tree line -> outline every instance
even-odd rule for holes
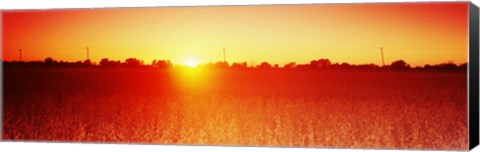
[[[247,62],[235,62],[231,64],[222,61],[218,62],[214,62],[198,65],[198,68],[219,69],[234,69],[239,70],[258,69],[262,70],[285,69],[293,70],[294,69],[306,70],[323,69],[392,69],[396,70],[417,69],[437,69],[460,70],[466,70],[468,63],[458,64],[458,65],[452,62],[448,62],[437,64],[427,64],[423,66],[417,66],[413,67],[403,60],[399,60],[395,61],[390,64],[382,66],[371,63],[369,64],[351,64],[346,62],[338,63],[339,62],[332,63],[329,59],[321,58],[323,59],[313,60],[308,63],[298,64],[295,62],[291,62],[283,65],[275,64],[271,64],[267,62],[262,62],[257,65],[248,65]],[[129,58],[123,61],[117,60],[111,60],[107,58],[102,58],[99,63],[95,63],[90,60],[71,62],[54,60],[53,58],[48,57],[42,61],[3,61],[3,65],[6,67],[69,67],[84,68],[88,67],[107,68],[160,68],[164,69],[177,68],[186,68],[186,65],[174,64],[169,60],[154,60],[149,64],[145,64],[144,61],[134,58]]]

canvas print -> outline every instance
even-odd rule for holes
[[[468,57],[468,2],[428,2],[420,3],[311,4],[305,5],[214,6],[182,7],[120,8],[30,10],[2,10],[2,88],[2,140],[15,141],[70,142],[144,144],[292,147],[394,149],[427,149],[460,150],[468,149],[467,77]]]

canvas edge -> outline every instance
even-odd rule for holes
[[[469,148],[470,150],[476,147],[479,143],[479,8],[473,3],[469,1],[469,57],[468,74],[469,72],[468,79],[469,99],[468,108],[469,106],[468,112],[469,111],[468,117],[469,131]]]

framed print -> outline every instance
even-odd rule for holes
[[[224,6],[69,9],[27,10],[2,10],[2,141],[142,144],[285,147],[388,149],[439,150],[468,150],[478,145],[478,68],[478,7],[470,2],[405,2],[401,3],[371,3]]]

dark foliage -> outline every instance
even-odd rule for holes
[[[380,66],[372,63],[366,64],[351,64],[346,62],[338,63],[332,63],[329,59],[321,58],[323,59],[313,60],[306,64],[298,64],[294,62],[290,62],[280,67],[278,64],[273,64],[266,62],[262,62],[258,65],[248,65],[247,62],[240,62],[231,64],[231,65],[224,61],[207,63],[198,66],[201,68],[212,69],[220,69],[243,70],[253,69],[266,70],[273,69],[296,70],[345,70],[349,69],[372,70],[378,69],[389,70],[466,70],[468,63],[464,63],[458,65],[452,62],[448,62],[444,63],[431,65],[427,64],[422,67],[418,66],[412,68],[406,61],[402,60],[393,61],[390,65]],[[21,61],[3,61],[4,67],[90,67],[113,68],[157,68],[166,69],[178,67],[187,67],[183,65],[175,65],[169,60],[153,60],[151,64],[146,64],[141,60],[134,58],[129,58],[122,62],[118,60],[110,60],[107,58],[102,58],[98,64],[89,60],[72,62],[58,61],[50,57],[46,57],[43,61],[27,61],[29,62]]]

